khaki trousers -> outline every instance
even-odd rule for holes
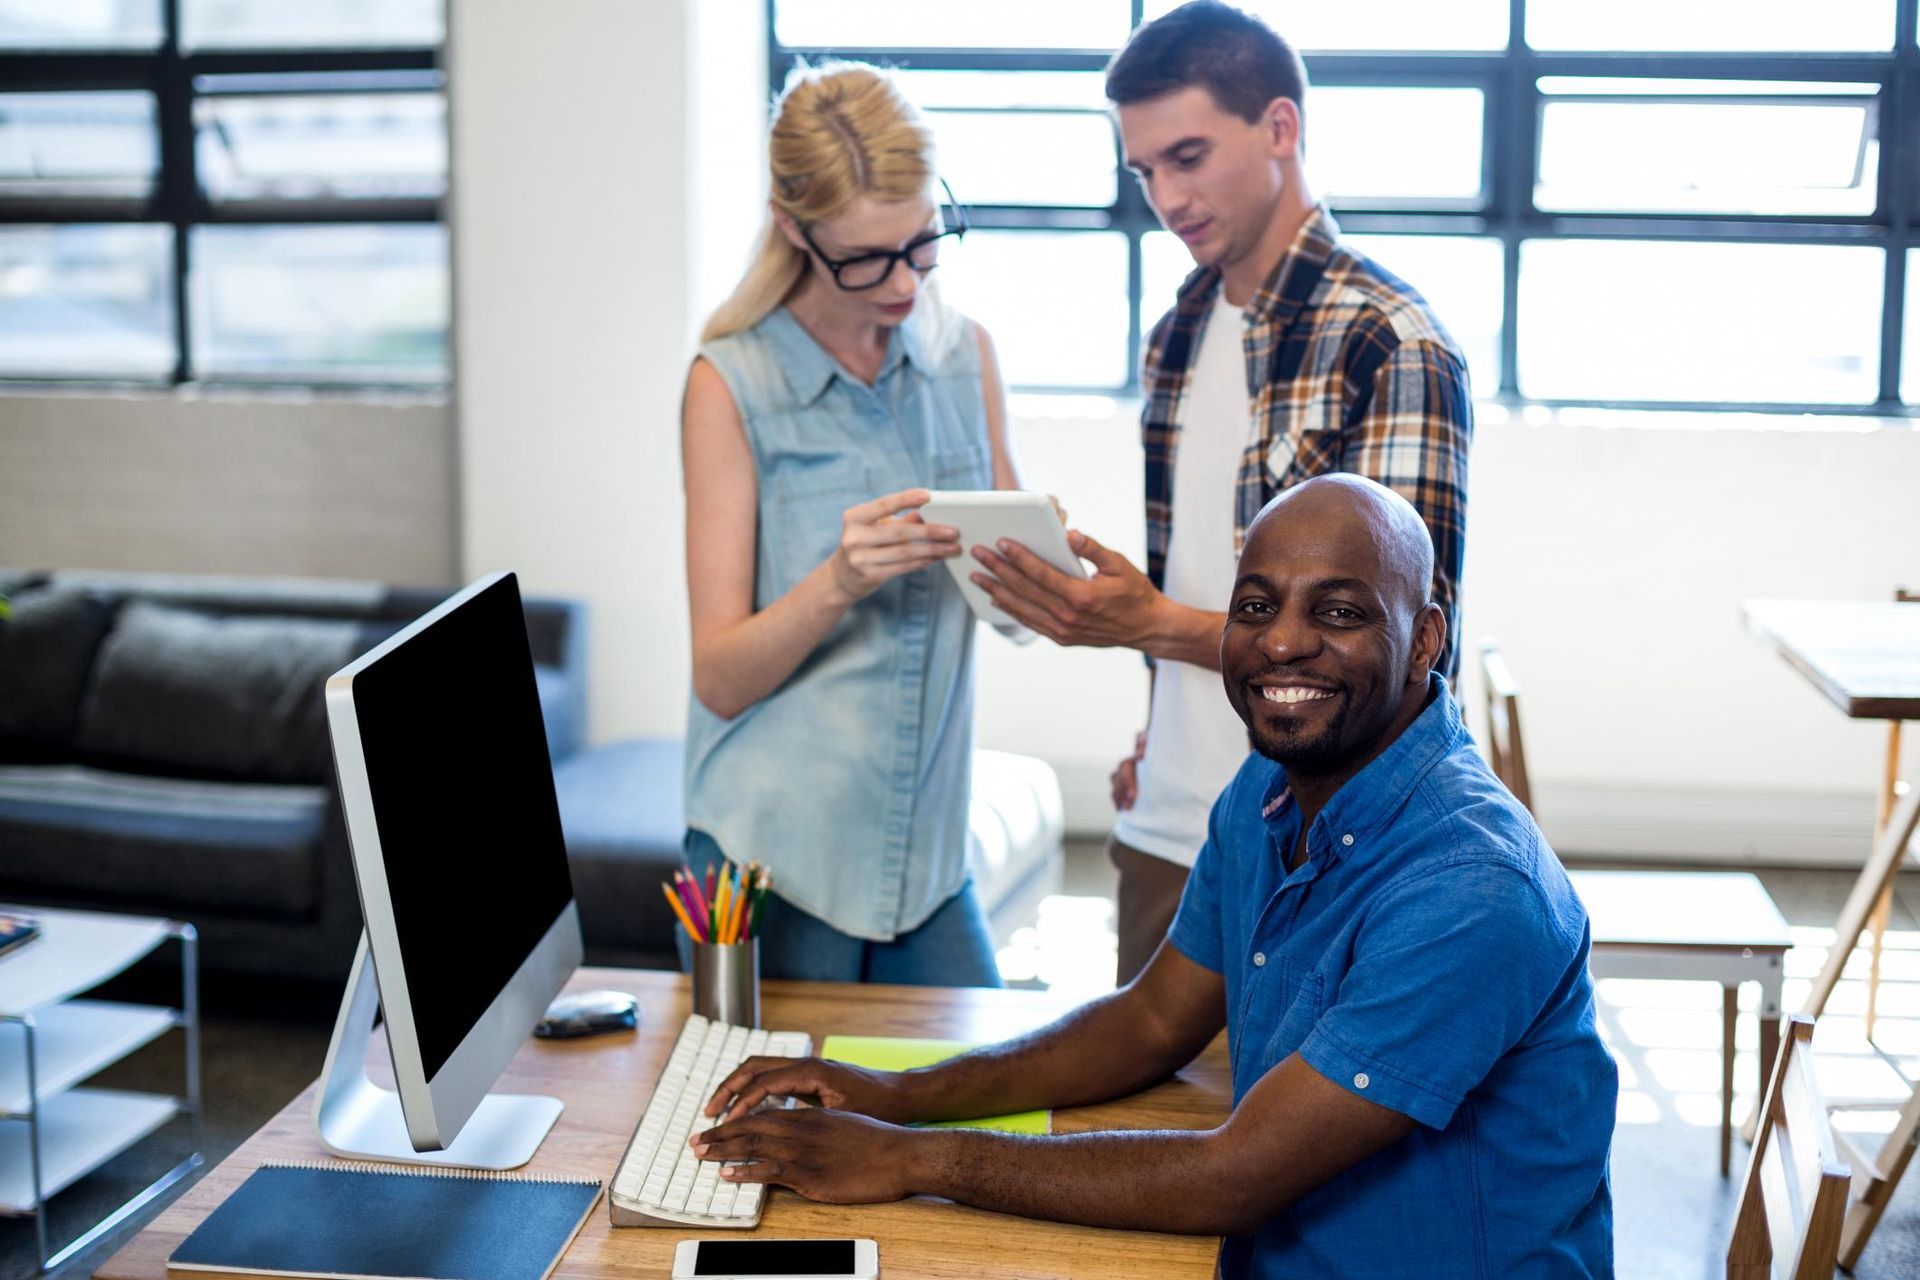
[[[1107,846],[1108,857],[1118,871],[1118,947],[1116,985],[1125,986],[1144,969],[1171,927],[1190,871],[1185,867],[1134,848],[1110,836]]]

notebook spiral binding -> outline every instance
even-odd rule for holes
[[[507,1171],[363,1161],[301,1161],[267,1160],[259,1167],[332,1171],[341,1171],[409,1176],[431,1176],[477,1180],[593,1186],[603,1186],[601,1179],[578,1175],[524,1174]]]

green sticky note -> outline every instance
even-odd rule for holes
[[[819,1054],[822,1058],[877,1070],[900,1071],[933,1065],[978,1047],[975,1043],[950,1040],[881,1037],[829,1036],[822,1043]],[[1037,1110],[1012,1115],[945,1122],[933,1122],[925,1127],[970,1128],[995,1130],[1013,1133],[1043,1135],[1050,1133],[1051,1111]]]

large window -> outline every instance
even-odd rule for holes
[[[1920,263],[1920,55],[1912,0],[1617,0],[1357,0],[1318,6],[1254,0],[1248,4],[1303,50],[1313,84],[1307,106],[1308,178],[1356,247],[1425,293],[1467,353],[1478,395],[1551,403],[1766,407],[1907,413],[1920,399],[1920,342],[1908,258]],[[1193,264],[1180,243],[1161,229],[1120,160],[1100,87],[1104,64],[1131,27],[1171,9],[1175,0],[986,0],[968,5],[904,5],[874,0],[769,0],[773,89],[797,58],[856,57],[892,65],[939,135],[943,170],[977,227],[942,274],[946,295],[996,332],[1010,381],[1023,388],[1134,393],[1142,339]]]
[[[446,105],[437,57],[444,30],[444,0],[0,0],[0,379],[435,386],[447,381],[448,247],[440,210],[447,186]]]

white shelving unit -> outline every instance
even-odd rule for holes
[[[42,1272],[58,1265],[156,1197],[200,1163],[199,1034],[196,936],[192,926],[144,917],[0,906],[0,910],[37,917],[42,935],[0,959],[0,1216],[34,1216]],[[176,1166],[78,1238],[49,1253],[46,1223],[47,1200],[184,1112],[192,1124],[192,1151]],[[186,1095],[176,1096],[76,1087],[101,1070],[176,1027],[185,1032]],[[183,993],[179,1009],[77,998],[146,957],[171,938],[182,945]]]

